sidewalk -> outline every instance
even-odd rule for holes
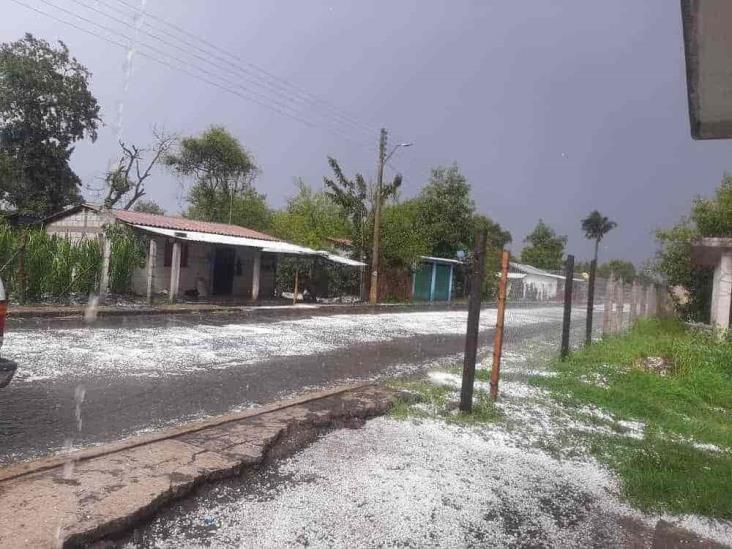
[[[366,418],[383,413],[390,405],[391,391],[371,385],[338,388],[307,394],[292,400],[276,402],[258,409],[213,418],[99,447],[0,469],[0,506],[1,512],[0,549],[47,548],[80,546],[126,529],[152,514],[171,500],[182,497],[205,481],[237,475],[245,467],[255,467],[267,460],[286,453],[315,438],[322,429],[361,422]]]

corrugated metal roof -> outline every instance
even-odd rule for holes
[[[428,256],[420,256],[420,260],[421,259],[427,262],[441,263],[452,264],[462,264],[462,262],[458,260],[453,259],[443,258]]]
[[[341,257],[326,251],[318,251],[305,247],[283,241],[266,240],[244,237],[194,231],[188,231],[139,225],[134,225],[135,228],[156,234],[185,241],[202,242],[224,245],[250,247],[259,249],[263,252],[296,255],[319,256],[334,262],[356,267],[366,266],[365,264],[351,259]]]
[[[279,239],[270,235],[241,226],[226,224],[193,220],[185,218],[122,210],[111,210],[110,214],[120,221],[140,226],[156,227],[181,231],[190,231],[256,239],[270,241],[280,241]]]
[[[540,276],[562,280],[565,280],[565,276],[552,273],[529,265],[515,262],[510,262],[510,267],[511,267],[521,272],[531,275]],[[579,282],[586,282],[583,279],[573,278],[574,281]]]

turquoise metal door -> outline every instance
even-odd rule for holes
[[[436,268],[434,290],[432,301],[449,301],[451,269],[449,265],[437,264]]]
[[[422,263],[413,274],[413,301],[429,301],[430,297],[432,282],[432,264]]]

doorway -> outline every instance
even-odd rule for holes
[[[234,248],[222,247],[215,250],[213,274],[213,295],[231,295],[233,288],[234,269],[235,261],[235,252]]]

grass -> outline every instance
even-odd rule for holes
[[[642,421],[645,425],[642,440],[609,435],[591,435],[590,447],[594,454],[618,472],[622,482],[624,496],[645,510],[700,514],[717,518],[732,519],[732,384],[732,342],[718,340],[711,334],[686,329],[682,324],[671,320],[642,320],[629,334],[610,338],[574,354],[566,361],[556,363],[557,376],[533,379],[533,383],[549,389],[556,398],[571,406],[594,405],[610,413],[618,420]],[[644,368],[638,360],[649,357],[664,357],[672,366],[667,376],[661,376]],[[722,451],[714,451],[695,447],[694,443],[712,444]]]
[[[495,422],[503,417],[490,398],[484,392],[476,390],[473,401],[473,410],[469,413],[465,413],[458,410],[457,403],[459,396],[453,388],[434,384],[425,380],[412,381],[398,380],[389,384],[400,393],[390,411],[391,417],[402,420],[411,419],[440,419],[450,423],[466,425],[471,425]]]

